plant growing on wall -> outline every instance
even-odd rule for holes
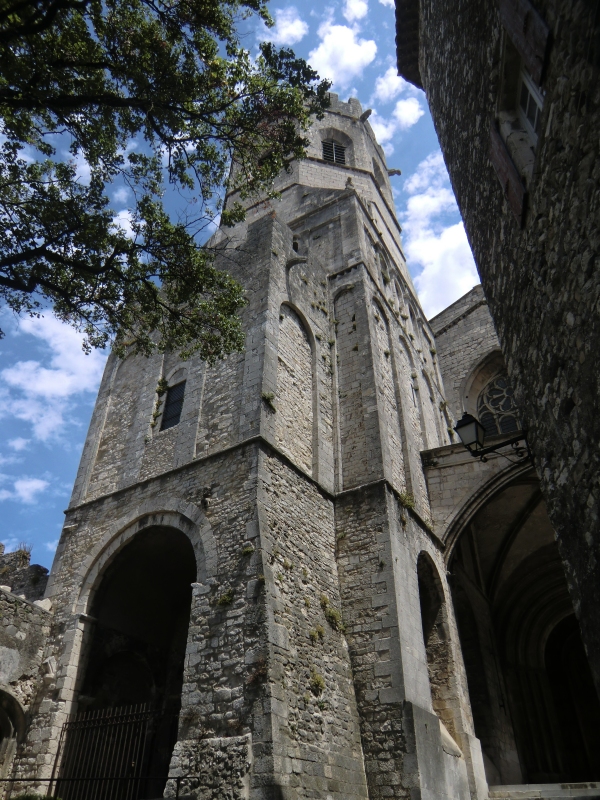
[[[220,595],[216,600],[216,605],[221,606],[225,606],[229,605],[233,602],[234,594],[233,589],[229,589]]]
[[[413,510],[415,509],[415,499],[412,493],[408,492],[401,492],[398,499],[402,507]]]
[[[320,603],[327,621],[333,629],[343,633],[346,630],[342,620],[342,616],[340,611],[330,605],[329,598],[323,593],[320,598]]]
[[[325,682],[323,676],[317,672],[315,666],[311,667],[309,685],[311,690],[315,696],[319,696],[325,688]]]

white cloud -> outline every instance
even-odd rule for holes
[[[336,87],[343,89],[349,86],[355,78],[360,76],[365,68],[374,60],[377,50],[376,41],[359,38],[356,30],[344,25],[335,25],[328,21],[320,26],[318,33],[321,41],[317,48],[309,53],[309,62],[318,72],[320,76],[331,80]]]
[[[90,184],[91,172],[91,168],[81,151],[74,156],[70,154],[70,159],[76,171],[75,177],[77,181],[85,185]]]
[[[294,44],[302,40],[308,32],[309,28],[308,24],[301,18],[298,11],[293,5],[283,9],[274,9],[275,24],[273,28],[267,28],[263,23],[259,33],[259,39],[271,41],[275,44],[281,46]]]
[[[395,7],[395,0],[379,0],[380,3],[385,6],[394,9]]]
[[[34,503],[37,499],[37,495],[49,486],[49,482],[45,480],[36,478],[22,478],[16,480],[14,483],[14,490],[16,495],[19,500],[25,503]]]
[[[399,132],[404,131],[416,124],[425,112],[421,107],[417,98],[413,97],[398,101],[391,118],[387,119],[380,115],[375,108],[369,119],[372,128],[378,142],[382,147],[387,156],[391,155],[394,151],[392,141]]]
[[[375,85],[374,99],[384,102],[389,102],[394,99],[397,95],[402,93],[410,85],[402,77],[398,75],[396,67],[390,66],[383,75],[379,76],[376,80]]]
[[[112,221],[114,226],[121,229],[129,239],[134,239],[134,232],[132,226],[132,213],[127,209],[123,209],[114,216]]]
[[[97,392],[106,357],[101,351],[93,351],[89,356],[83,353],[81,347],[81,336],[72,328],[51,316],[38,319],[23,319],[20,323],[19,330],[40,340],[50,347],[51,353],[47,366],[36,360],[21,361],[0,371],[2,382],[2,416],[11,415],[31,424],[34,438],[44,442],[59,435],[64,427],[70,407],[70,399],[85,392]]]
[[[57,539],[45,542],[44,545],[47,550],[52,553],[54,553],[55,552],[58,545],[59,540],[57,537]]]
[[[45,480],[37,478],[19,478],[14,481],[12,490],[8,489],[4,489],[0,490],[0,501],[7,500],[15,500],[27,504],[32,504],[37,502],[37,496],[49,486],[49,482]]]
[[[419,164],[416,171],[405,183],[404,190],[409,196],[403,217],[404,245],[409,265],[422,268],[414,282],[422,305],[427,316],[433,316],[463,295],[479,282],[476,268],[440,151],[435,151]]]
[[[25,449],[31,440],[20,437],[16,438],[8,441],[8,446],[16,451],[21,451]]]
[[[399,100],[396,105],[393,114],[398,123],[399,130],[406,130],[416,124],[425,113],[416,97],[412,97]]]
[[[113,201],[119,204],[123,204],[127,202],[129,195],[129,189],[126,187],[120,187],[114,191],[113,196]]]
[[[366,16],[368,12],[368,0],[345,0],[343,14],[347,21],[353,22]]]
[[[378,114],[374,109],[369,119],[369,121],[379,144],[383,146],[392,139],[397,129],[397,125],[396,120],[387,120]]]

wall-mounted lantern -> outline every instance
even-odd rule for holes
[[[469,413],[465,412],[454,428],[463,445],[465,446],[472,456],[478,458],[483,462],[487,461],[486,456],[510,445],[513,449],[513,453],[519,460],[517,464],[531,459],[531,455],[526,438],[526,431],[522,431],[514,437],[498,442],[485,448],[485,429],[479,420]],[[506,457],[504,453],[497,453]]]

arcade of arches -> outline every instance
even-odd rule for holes
[[[476,734],[481,742],[489,784],[547,783],[600,780],[600,708],[570,599],[561,560],[534,470],[529,471],[496,493],[473,517],[453,547],[448,567]]]

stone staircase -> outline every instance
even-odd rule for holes
[[[588,800],[600,800],[600,783],[591,782],[587,783],[528,784],[489,786],[489,800],[550,800],[566,798],[588,798]]]

